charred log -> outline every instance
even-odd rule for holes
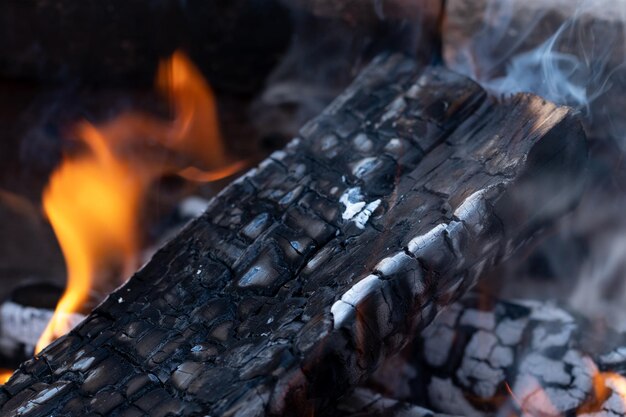
[[[404,354],[393,359],[380,368],[372,380],[392,397],[431,405],[435,410],[469,416],[516,414],[521,411],[529,415],[556,416],[572,415],[626,416],[626,404],[623,399],[626,370],[626,336],[605,328],[600,332],[583,318],[549,303],[533,301],[498,302],[493,305],[475,297],[471,297],[445,311]],[[394,372],[396,386],[385,385],[385,374]],[[405,369],[404,374],[397,369]]]
[[[571,111],[530,95],[518,95],[502,103],[491,101],[476,83],[442,68],[419,68],[413,60],[396,55],[377,58],[321,115],[303,127],[301,136],[225,189],[209,205],[208,210],[154,256],[148,264],[90,314],[83,323],[22,366],[0,392],[2,415],[61,416],[95,413],[111,415],[228,415],[233,416],[304,415],[327,407],[370,374],[384,358],[398,351],[416,331],[431,322],[437,312],[469,289],[483,270],[507,257],[534,234],[573,205],[578,195],[586,155],[584,133]]]

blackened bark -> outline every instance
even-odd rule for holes
[[[553,304],[536,301],[497,302],[471,297],[447,309],[415,341],[413,346],[381,367],[373,377],[373,382],[393,398],[423,404],[429,404],[434,410],[468,416],[515,415],[522,411],[528,415],[557,416],[590,414],[620,416],[626,415],[626,406],[623,400],[626,371],[626,335],[617,333],[607,328],[595,328],[587,320]],[[387,376],[392,374],[396,377],[392,380]]]
[[[418,68],[413,60],[395,55],[378,57],[334,103],[301,130],[301,136],[221,192],[210,204],[207,212],[155,255],[126,285],[112,294],[77,328],[22,366],[0,392],[2,415],[71,415],[97,413],[114,416],[140,414],[220,415],[237,416],[285,415],[302,416],[323,409],[369,375],[383,358],[399,350],[417,330],[430,323],[436,313],[470,288],[481,271],[507,256],[545,224],[568,209],[577,197],[586,153],[583,131],[570,111],[529,95],[519,95],[503,103],[490,102],[479,85],[442,68]]]

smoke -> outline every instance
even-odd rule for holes
[[[447,18],[444,30],[444,54],[447,64],[454,69],[475,79],[495,95],[505,95],[521,92],[532,92],[557,103],[571,106],[582,112],[589,137],[613,140],[626,152],[626,125],[623,113],[626,106],[626,0],[557,0],[549,2],[538,0],[475,0],[469,1],[449,0]]]
[[[502,290],[504,296],[522,293],[531,297],[557,297],[595,321],[601,321],[625,331],[626,303],[626,224],[622,210],[626,202],[626,172],[623,161],[626,151],[626,0],[448,0],[446,18],[443,31],[444,59],[449,67],[474,79],[496,96],[505,96],[520,92],[532,92],[557,103],[571,106],[579,111],[591,143],[591,154],[588,189],[576,211],[562,221],[547,243],[539,246],[530,259],[543,259],[540,274],[526,263],[515,271],[508,280],[517,282]]]

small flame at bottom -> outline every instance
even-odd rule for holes
[[[121,266],[124,274],[131,273],[136,264],[137,242],[137,219],[141,200],[145,187],[145,181],[133,173],[132,169],[114,156],[105,138],[92,125],[84,124],[79,135],[89,147],[88,153],[73,159],[66,159],[61,166],[52,176],[43,197],[44,209],[53,227],[65,258],[68,272],[67,289],[57,306],[55,314],[40,339],[36,348],[37,353],[55,339],[70,330],[70,313],[79,311],[86,302],[97,275],[113,259]]]
[[[596,371],[592,376],[593,390],[583,404],[576,409],[576,415],[585,416],[592,416],[608,409],[615,411],[617,416],[626,412],[626,378],[616,373],[610,372],[600,372]],[[551,397],[541,386],[537,380],[531,379],[526,382],[531,382],[530,386],[521,387],[523,395],[517,395],[508,383],[505,383],[505,387],[522,416],[533,416],[537,415],[559,417],[564,415],[552,401]]]

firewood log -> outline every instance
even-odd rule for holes
[[[548,302],[524,300],[511,302],[499,301],[493,305],[480,297],[470,297],[448,309],[416,339],[413,346],[381,367],[373,379],[391,398],[424,404],[442,412],[471,416],[488,416],[517,414],[549,416],[600,415],[626,416],[626,403],[624,399],[626,383],[626,334],[617,333],[606,327],[597,328],[582,317]],[[394,386],[385,385],[389,373],[396,375]]]
[[[4,415],[148,415],[301,416],[325,410],[336,399],[364,380],[386,357],[400,350],[416,331],[431,322],[437,312],[470,289],[482,271],[503,260],[576,203],[583,181],[587,145],[579,121],[569,109],[557,106],[532,95],[520,95],[503,102],[492,101],[476,83],[443,68],[418,66],[414,60],[398,55],[379,56],[321,115],[304,126],[299,137],[222,191],[199,219],[195,220],[73,330],[21,366],[0,392],[0,412]]]

